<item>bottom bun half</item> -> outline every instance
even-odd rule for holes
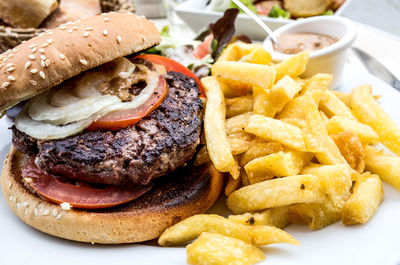
[[[115,244],[141,242],[157,238],[166,228],[190,216],[204,212],[212,206],[220,194],[223,186],[223,175],[217,171],[213,166],[207,165],[199,167],[183,167],[171,174],[158,180],[150,191],[132,202],[108,209],[86,211],[74,209],[68,210],[62,210],[60,206],[49,202],[33,194],[24,187],[21,180],[21,166],[29,158],[12,147],[2,170],[1,182],[3,193],[9,206],[15,214],[27,224],[45,233],[70,240],[104,244]]]

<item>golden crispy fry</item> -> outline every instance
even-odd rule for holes
[[[380,179],[378,175],[368,173],[364,173],[361,177],[359,181],[356,182],[353,188],[353,193],[350,197],[346,202],[342,214],[342,222],[347,225],[356,224],[362,224],[368,222],[373,216],[377,210],[383,198],[384,192],[382,184]]]
[[[253,113],[257,114],[261,114],[268,117],[273,117],[284,108],[285,105],[301,90],[301,86],[289,76],[285,76],[274,85],[270,90],[266,91],[266,93],[257,95],[255,97]]]
[[[288,206],[282,206],[284,207],[271,208],[258,213],[247,213],[240,215],[230,215],[228,218],[233,221],[247,225],[262,225],[273,226],[281,229],[287,226],[290,222],[289,210]]]
[[[230,118],[228,119],[226,119],[226,132],[228,135],[231,134],[243,133],[244,132],[244,128],[247,123],[248,119],[252,114],[251,112],[247,112]]]
[[[238,163],[237,157],[234,157],[234,161],[235,161],[234,165],[232,167],[229,172],[232,178],[236,180],[237,179],[240,177],[240,171],[241,169]]]
[[[232,176],[230,176],[226,185],[225,188],[224,192],[226,196],[228,196],[233,192],[238,189],[242,186],[242,181],[240,173],[240,171],[239,170],[239,175],[236,179]]]
[[[363,173],[365,168],[364,155],[364,149],[362,144],[360,140],[354,132],[350,131],[344,131],[337,134],[330,135],[330,136],[338,147],[342,155],[348,163],[352,168],[360,173]]]
[[[229,143],[231,148],[231,151],[233,155],[237,155],[245,152],[250,148],[255,137],[251,134],[241,131],[243,132],[231,134],[230,133],[227,137]]]
[[[319,107],[328,117],[339,116],[345,117],[354,121],[358,121],[357,120],[351,111],[340,99],[335,96],[335,94],[330,91],[325,91],[325,93],[321,99],[319,105]]]
[[[207,101],[205,113],[204,126],[209,156],[217,170],[221,172],[227,172],[234,166],[235,162],[231,152],[229,143],[227,139],[225,128],[225,101],[219,83],[216,79],[217,78],[209,76],[201,79],[202,85],[204,86],[208,101]]]
[[[266,64],[270,63],[272,56],[259,44],[249,44],[241,42],[236,42],[229,45],[226,48],[218,59],[217,62],[228,61],[239,61],[257,64]]]
[[[289,75],[290,77],[294,78],[300,75],[305,71],[309,56],[309,52],[305,51],[302,52],[297,54],[284,61],[283,61],[278,64],[274,66],[276,73],[275,80],[277,81],[283,78],[285,75]]]
[[[201,234],[199,238],[186,247],[187,257],[187,263],[191,265],[224,265],[228,264],[237,265],[249,265],[257,263],[265,259],[265,255],[261,250],[256,247],[241,240],[218,234],[205,232]]]
[[[281,121],[285,122],[300,128],[301,129],[305,128],[307,125],[305,120],[297,118],[285,118],[281,119]]]
[[[251,86],[258,86],[266,89],[270,88],[274,84],[275,76],[275,72],[274,68],[266,65],[254,64],[243,62],[238,62],[224,61],[222,62],[217,62],[213,65],[212,70],[213,75],[219,78],[232,81]]]
[[[290,151],[280,152],[257,158],[251,161],[245,165],[245,169],[250,182],[252,184],[256,183],[276,177],[280,177],[296,175],[303,169],[304,165],[308,163],[312,159],[313,155],[310,153],[301,152],[293,150]]]
[[[246,151],[243,155],[241,159],[240,166],[244,166],[249,162],[254,159],[284,150],[284,146],[282,144],[275,142],[268,142],[264,143],[257,143],[255,144]]]
[[[320,111],[320,115],[322,120],[325,125],[326,125],[329,120],[328,116],[322,111]]]
[[[247,226],[249,227],[249,231],[252,237],[252,244],[255,245],[260,246],[267,245],[275,243],[286,243],[294,245],[300,245],[300,242],[297,240],[292,236],[286,232],[276,227],[272,226],[267,226],[262,225],[258,226]]]
[[[249,112],[253,110],[254,100],[252,96],[244,96],[242,97],[230,98],[225,100],[226,106],[226,117],[229,118],[242,114]]]
[[[217,78],[217,79],[220,84],[221,89],[223,93],[226,98],[231,98],[248,95],[247,94],[251,91],[251,86],[244,84],[240,84],[240,83],[225,79],[221,78]]]
[[[287,123],[267,117],[260,115],[254,115],[249,118],[247,125],[245,127],[246,132],[254,134],[267,140],[272,140],[281,143],[294,149],[302,151],[307,151],[306,146],[304,140],[302,131],[297,127]]]
[[[311,96],[317,104],[320,100],[324,93],[324,91],[317,89],[315,90],[311,90],[302,96],[297,97],[292,100],[289,102],[287,104],[282,111],[278,114],[276,118],[280,119],[291,118],[305,119],[305,110],[303,109],[306,104],[306,102],[304,102],[308,99],[305,97]]]
[[[306,82],[304,88],[301,92],[302,95],[313,90],[318,90],[316,89],[322,90],[324,91],[328,89],[330,84],[333,77],[333,75],[329,74],[322,73],[318,73],[313,76],[308,80]]]
[[[290,205],[296,203],[322,202],[325,197],[322,186],[322,181],[317,177],[313,175],[299,175],[269,180],[243,187],[230,195],[227,200],[227,207],[235,214],[239,214],[247,212],[264,210],[270,208]]]
[[[366,165],[366,170],[378,175],[384,181],[388,183],[394,187],[400,192],[400,158],[396,156],[389,155],[384,153],[383,150],[379,150],[371,146],[367,146],[364,148],[365,154],[364,160]]]
[[[351,95],[351,106],[356,117],[362,122],[370,125],[379,136],[379,139],[382,144],[386,146],[389,150],[398,155],[400,155],[400,126],[387,114],[384,111],[375,101],[371,94],[371,86],[361,86],[354,89]]]
[[[379,141],[379,137],[373,129],[368,125],[349,119],[345,117],[334,116],[326,123],[326,127],[329,134],[335,134],[340,133],[344,131],[351,131],[355,133],[361,141],[364,146],[370,144],[370,143],[375,144]]]
[[[203,164],[209,162],[210,160],[208,152],[207,147],[205,144],[204,146],[202,146],[197,155],[194,162],[194,166],[198,166]]]
[[[246,186],[251,184],[245,171],[243,167],[241,169],[240,176],[242,180],[242,186]]]
[[[330,91],[338,98],[349,108],[351,108],[351,94],[346,93],[335,90]],[[377,100],[382,97],[379,95],[373,95],[373,97],[376,101]]]
[[[308,150],[316,149],[321,150],[315,154],[319,162],[322,164],[332,165],[337,164],[347,164],[346,160],[344,159],[334,141],[329,137],[326,129],[314,100],[309,94],[303,95],[304,99],[303,103],[304,103],[303,109],[305,110],[305,119],[307,123],[307,128],[303,131],[305,131],[304,138]]]
[[[308,17],[313,16],[320,15],[329,9],[333,1],[329,0],[285,0],[284,3],[284,8],[292,14],[293,16],[298,17]]]

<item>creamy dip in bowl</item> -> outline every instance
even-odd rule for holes
[[[306,49],[311,51],[307,67],[303,77],[310,77],[317,73],[326,73],[333,74],[333,79],[331,85],[332,89],[337,88],[340,83],[347,53],[348,48],[350,48],[356,37],[356,28],[353,22],[346,18],[329,16],[320,16],[318,17],[306,18],[284,26],[274,31],[276,37],[281,41],[275,49],[270,37],[265,39],[263,45],[271,54],[274,62],[279,62],[291,57],[295,53]],[[309,47],[314,45],[319,47]]]

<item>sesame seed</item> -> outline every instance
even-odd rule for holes
[[[15,65],[12,63],[7,63],[7,65],[5,66],[9,67],[13,67]]]
[[[53,34],[53,32],[51,31],[47,31],[46,34],[48,36]]]
[[[33,44],[31,45],[30,46],[31,49],[37,46],[36,44]]]
[[[45,51],[42,47],[41,49],[39,49],[40,54],[41,53],[45,53]]]
[[[49,215],[49,211],[47,208],[42,214],[45,216]]]
[[[14,76],[10,75],[8,76],[8,80],[13,81],[15,81],[16,80]]]
[[[78,28],[79,27],[75,26],[71,29],[76,30],[78,30]]]
[[[42,60],[46,60],[46,57],[44,55],[40,55],[40,57]]]
[[[72,33],[74,31],[71,29],[67,31],[70,33]]]
[[[9,197],[9,201],[12,201],[13,200],[13,196],[12,195]]]
[[[89,32],[87,31],[86,30],[83,34],[84,37],[88,37],[89,36]]]
[[[61,60],[63,60],[67,57],[63,54],[61,52],[60,55],[59,55]]]
[[[21,207],[21,203],[19,202],[18,201],[17,206],[16,204],[18,211]]]
[[[46,61],[41,60],[41,67],[44,68],[46,67],[45,62]]]
[[[35,48],[32,48],[32,53],[35,53],[37,51],[37,47],[33,47]]]
[[[108,31],[106,29],[103,31],[103,35],[106,36],[108,35]]]
[[[46,42],[42,44],[41,47],[46,48],[48,45],[48,43]]]
[[[88,31],[92,31],[94,29],[92,27],[88,27],[84,30]]]
[[[88,64],[87,60],[83,59],[80,60],[81,64],[86,65]]]
[[[31,54],[30,56],[29,54],[28,58],[31,60],[35,60],[36,57],[35,56]]]
[[[63,30],[67,29],[68,28],[64,25],[61,25],[57,28]]]
[[[25,215],[28,215],[29,211],[29,208],[26,208],[25,211]]]
[[[9,86],[11,84],[9,82],[5,82],[2,84],[2,88],[5,88]]]
[[[36,86],[37,84],[38,83],[34,80],[31,80],[29,81],[31,85]]]
[[[38,72],[38,70],[34,68],[35,69],[31,69],[30,72],[34,74]]]
[[[26,69],[28,69],[31,65],[32,64],[29,60],[27,63],[26,61],[25,68]]]
[[[54,215],[52,216],[57,216],[58,212],[57,209],[53,209],[52,214]]]
[[[37,36],[42,37],[44,36],[44,33],[42,32]]]
[[[22,205],[24,208],[28,207],[29,205],[27,202],[23,202]]]
[[[15,69],[15,67],[9,67],[9,69],[8,67],[6,71],[9,72],[13,72]]]
[[[117,41],[119,44],[120,42],[121,44],[122,38],[121,36],[117,36]]]
[[[58,220],[62,218],[62,214],[60,212],[56,217],[57,221]]]
[[[48,67],[49,66],[51,62],[50,59],[46,59],[45,62],[46,67]]]
[[[45,73],[42,71],[41,70],[39,74],[42,79],[43,79],[47,78],[45,77]]]
[[[110,19],[107,17],[105,17],[104,20],[104,22],[108,22]]]
[[[53,43],[53,39],[48,39],[47,42],[49,44]]]
[[[39,215],[39,212],[37,208],[35,208],[34,211],[34,215],[37,216]]]
[[[66,210],[66,211],[71,209],[71,205],[69,203],[65,202],[64,202],[60,204],[62,210]]]

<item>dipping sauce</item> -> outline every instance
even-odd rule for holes
[[[288,34],[282,34],[278,36],[278,40],[279,44],[274,46],[275,51],[286,54],[294,54],[298,53],[302,51],[310,51],[310,52],[322,49],[331,45],[338,41],[338,39],[331,37],[327,35],[311,33],[292,33]]]

